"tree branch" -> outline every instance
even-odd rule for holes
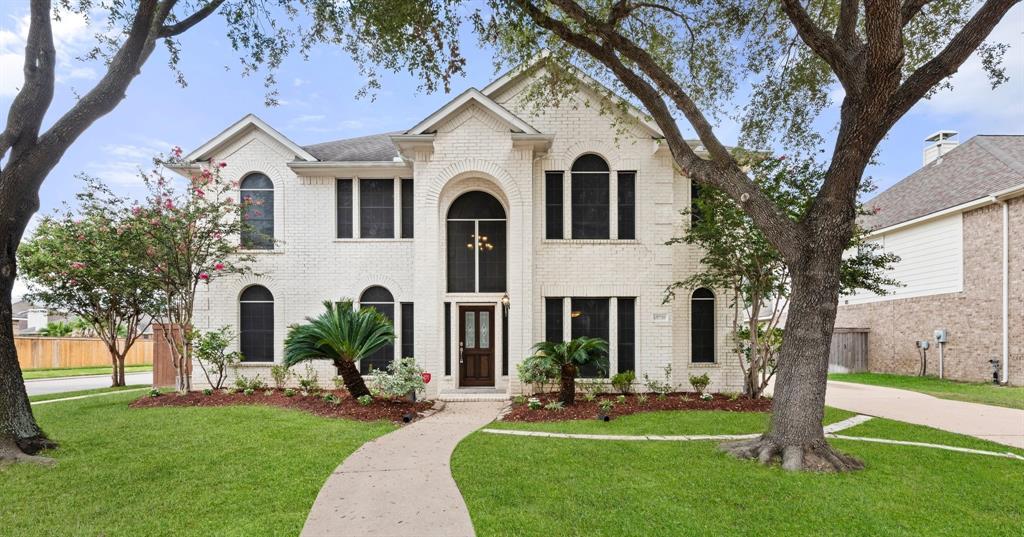
[[[783,0],[783,9],[805,44],[832,68],[840,82],[849,94],[854,88],[855,72],[846,53],[840,48],[835,40],[820,28],[811,18],[798,0]]]
[[[942,51],[919,68],[906,79],[890,100],[886,116],[886,130],[890,127],[933,88],[944,79],[956,72],[959,68],[984,41],[1003,17],[1019,0],[987,0],[962,29],[956,34]]]
[[[7,123],[4,130],[0,135],[0,160],[13,148],[17,153],[21,142],[35,142],[44,116],[52,100],[54,91],[55,69],[55,54],[50,17],[50,0],[32,0],[30,8],[30,23],[25,52],[25,60],[23,68],[24,78],[23,86],[13,101],[9,110]]]
[[[861,45],[860,41],[857,36],[857,28],[859,13],[860,0],[842,0],[840,8],[840,15],[834,38],[839,46],[848,50],[859,49]]]
[[[904,0],[901,6],[901,18],[902,20],[901,25],[905,27],[925,6],[934,0]]]
[[[224,0],[213,0],[197,10],[191,15],[172,25],[163,25],[158,34],[159,38],[173,37],[185,32],[212,14],[219,6],[223,4]]]

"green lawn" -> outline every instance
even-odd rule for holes
[[[947,380],[934,377],[923,377],[875,373],[851,373],[847,374],[830,374],[828,379],[839,381],[898,388],[924,393],[940,398],[985,404],[1020,409],[1024,409],[1024,387],[1001,386],[990,383],[972,383]]]
[[[71,368],[39,369],[22,370],[23,376],[25,380],[30,380],[66,377],[97,375],[112,375],[112,366],[103,366],[101,367]],[[153,365],[133,365],[125,367],[125,374],[152,371]]]
[[[32,402],[38,402],[56,399],[60,399],[85,395],[90,395],[104,393],[108,393],[127,390],[133,390],[141,388],[147,388],[147,385],[130,385],[122,387],[112,387],[91,389],[30,396],[29,399]],[[135,397],[139,396],[144,392],[134,392]]]
[[[453,474],[465,496],[478,536],[547,535],[571,536],[710,535],[879,535],[1019,536],[1024,520],[1024,465],[1022,461],[920,448],[835,440],[834,445],[865,460],[867,469],[851,474],[794,474],[753,462],[736,460],[717,451],[715,442],[625,442],[505,436],[476,432],[459,445],[452,459]],[[635,415],[606,423],[493,424],[497,427],[592,433],[601,429],[610,434],[664,434],[756,432],[754,415],[722,412],[678,412]],[[841,433],[943,443],[998,451],[1024,451],[927,428],[876,419]],[[842,412],[830,411],[825,421],[846,417]]]
[[[0,498],[6,499],[0,513],[0,535],[107,536],[170,535],[298,535],[318,491],[331,471],[350,453],[369,440],[395,429],[391,424],[320,418],[301,412],[261,406],[131,409],[126,405],[144,391],[39,406],[33,410],[45,430],[63,446],[50,454],[59,461],[54,468],[18,464],[0,471]]]

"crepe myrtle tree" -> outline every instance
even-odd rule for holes
[[[205,286],[220,278],[252,274],[250,263],[255,259],[241,250],[239,237],[246,227],[241,215],[251,207],[246,202],[233,199],[239,184],[222,180],[220,171],[227,163],[221,162],[198,165],[186,165],[180,161],[181,149],[176,147],[166,161],[168,165],[181,167],[188,175],[185,185],[166,176],[166,167],[158,166],[141,176],[148,192],[143,202],[131,206],[132,222],[140,239],[139,246],[148,272],[154,280],[158,298],[152,317],[169,328],[161,331],[169,348],[176,375],[176,387],[179,392],[191,391],[190,365],[193,359],[194,339],[199,336],[194,324],[194,305],[201,286]]]
[[[596,90],[611,97],[601,110],[628,112],[638,105],[661,130],[675,166],[697,184],[714,187],[738,203],[786,262],[792,281],[787,331],[779,356],[772,415],[767,432],[757,439],[728,446],[730,453],[767,462],[781,459],[783,468],[834,471],[862,468],[862,463],[830,448],[822,430],[828,349],[840,292],[842,257],[853,236],[858,194],[864,170],[889,130],[917,103],[949,84],[949,78],[973,54],[978,52],[994,86],[1007,79],[1000,62],[1007,45],[985,42],[993,29],[1019,0],[731,0],[716,2],[684,0],[487,0],[482,6],[465,0],[410,0],[438,20],[467,16],[485,45],[494,49],[501,67],[531,62],[542,75],[520,93],[526,101],[550,103],[574,93],[579,83],[594,85],[570,72],[581,71],[605,87]],[[825,153],[826,175],[807,212],[795,220],[760,190],[716,132],[715,125],[728,118],[741,124],[740,146],[759,149],[773,147],[789,152],[826,147],[814,121],[837,99],[839,111],[830,150]],[[696,134],[702,153],[684,139],[684,128]],[[628,127],[630,113],[612,114],[614,124]],[[434,61],[446,63],[459,49],[437,47],[446,54]]]
[[[682,212],[685,223],[683,235],[672,239],[666,244],[684,244],[696,246],[701,254],[701,270],[681,281],[674,282],[667,287],[665,302],[673,300],[677,290],[705,287],[729,290],[733,297],[733,330],[739,362],[744,376],[744,393],[751,398],[759,398],[776,371],[778,354],[783,338],[781,325],[792,290],[789,268],[780,252],[768,241],[752,220],[733,199],[713,187],[699,188],[690,208]],[[794,220],[803,219],[823,181],[826,172],[815,160],[749,155],[750,176],[759,190]],[[841,263],[841,294],[850,294],[861,289],[884,295],[900,283],[886,275],[899,258],[895,254],[884,252],[879,244],[866,241],[867,232],[857,225]],[[868,193],[875,187],[866,179],[861,182],[861,193]],[[869,214],[860,207],[860,214]]]
[[[332,0],[99,0],[28,0],[29,22],[23,65],[24,80],[12,101],[0,130],[0,462],[22,460],[42,449],[57,447],[37,425],[29,404],[13,341],[11,297],[17,270],[16,251],[32,215],[38,210],[40,185],[78,138],[98,119],[112,112],[126,95],[130,85],[160,44],[166,49],[165,61],[179,85],[186,85],[186,77],[178,68],[186,35],[202,21],[220,19],[229,44],[238,53],[243,76],[263,72],[267,105],[277,104],[274,72],[293,50],[304,57],[312,47],[322,44],[342,48],[354,59],[369,91],[379,87],[378,67],[424,74],[422,89],[433,92],[437,79],[446,81],[463,66],[457,49],[440,52],[436,49],[454,41],[457,27],[414,5],[398,0],[365,1],[386,13],[360,13],[362,2],[336,2]],[[100,79],[63,110],[51,110],[57,77],[57,58],[51,20],[69,14],[82,14],[94,29],[95,43],[81,60],[94,63],[101,72]],[[437,58],[452,55],[447,63]]]
[[[332,361],[339,372],[347,390],[353,398],[372,396],[356,365],[358,361],[395,340],[392,322],[382,313],[373,308],[355,309],[351,299],[343,299],[338,302],[324,301],[325,311],[316,317],[307,317],[306,323],[290,327],[285,343],[284,364],[289,368],[301,362],[320,359]]]
[[[132,225],[133,215],[123,199],[115,195],[98,179],[83,176],[86,189],[77,195],[78,207],[74,209],[68,207],[42,219],[31,238],[20,246],[18,258],[22,273],[29,287],[28,299],[72,314],[104,343],[110,354],[113,367],[112,386],[125,386],[124,358],[149,325],[159,292],[141,256],[139,228]]]

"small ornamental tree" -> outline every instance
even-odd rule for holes
[[[792,284],[789,270],[783,257],[736,202],[715,188],[706,187],[700,189],[691,209],[682,212],[689,223],[683,236],[671,239],[667,244],[686,244],[699,247],[702,271],[672,284],[667,289],[666,302],[674,298],[676,290],[703,287],[729,290],[733,297],[733,331],[736,337],[736,347],[744,377],[744,393],[751,398],[759,398],[774,373],[783,333],[780,327],[785,315]],[[755,157],[750,173],[758,189],[796,222],[804,217],[824,179],[824,169],[810,160],[791,161],[783,157]],[[862,288],[883,296],[898,282],[886,276],[884,272],[900,259],[894,254],[882,252],[880,246],[865,240],[866,231],[857,227],[850,241],[848,253],[842,260],[842,292],[848,295]],[[873,185],[866,178],[861,184],[862,193],[873,191]]]
[[[231,196],[237,185],[221,180],[220,171],[227,164],[220,162],[195,166],[184,187],[176,186],[174,181],[165,177],[163,167],[159,166],[143,177],[148,193],[143,203],[132,207],[133,220],[141,240],[139,244],[159,291],[159,300],[153,315],[157,321],[179,330],[167,329],[162,332],[171,351],[172,361],[176,371],[176,387],[181,392],[191,391],[191,379],[188,373],[193,357],[193,344],[196,336],[193,315],[196,295],[200,285],[208,285],[218,278],[251,273],[252,256],[240,253],[239,238],[244,226],[241,216],[245,206]],[[168,164],[179,165],[181,150],[176,147]]]
[[[131,223],[133,216],[126,204],[97,179],[85,178],[87,188],[77,196],[79,204],[77,211],[66,209],[43,219],[30,239],[22,244],[18,252],[18,260],[30,289],[29,299],[72,314],[105,344],[111,356],[113,386],[125,386],[124,360],[128,352],[149,325],[158,292],[139,251],[141,238],[138,231]],[[67,333],[74,331],[74,326],[67,324]]]
[[[233,334],[230,328],[226,326],[219,329],[208,331],[194,337],[194,353],[207,381],[212,389],[217,390],[223,388],[228,369],[241,360],[241,353],[236,351],[228,351]]]
[[[573,405],[575,401],[575,383],[580,367],[586,365],[597,362],[607,354],[607,342],[601,338],[578,337],[569,341],[557,342],[541,342],[534,345],[535,354],[528,359],[537,359],[546,361],[559,370],[560,382],[559,401],[566,406]]]

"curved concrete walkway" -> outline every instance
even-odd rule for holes
[[[505,403],[499,402],[449,403],[443,411],[365,444],[346,459],[332,474],[321,489],[304,526],[301,536],[408,536],[423,537],[438,536],[453,537],[474,536],[474,530],[464,501],[451,474],[449,462],[455,446],[467,435],[494,420]]]
[[[1024,410],[1014,409],[938,398],[922,393],[899,389],[843,382],[829,381],[827,385],[826,405],[858,413],[922,425],[979,438],[1019,448],[1024,448]]]

